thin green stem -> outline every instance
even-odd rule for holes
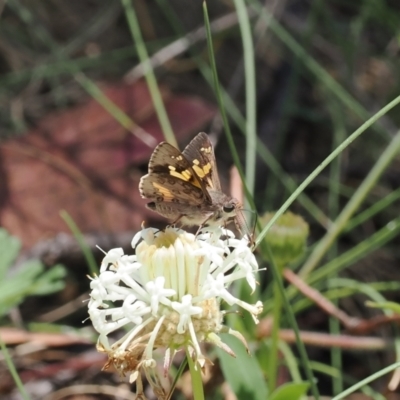
[[[316,267],[332,244],[345,227],[348,221],[357,210],[362,202],[392,161],[398,154],[400,150],[400,130],[394,137],[368,174],[368,175],[357,189],[353,196],[342,210],[340,214],[334,223],[325,235],[320,241],[308,259],[300,270],[299,275],[303,278],[307,277],[312,270]],[[382,111],[394,104],[397,104],[400,100],[400,95],[387,106],[380,111]],[[353,136],[352,134],[349,139]],[[348,138],[344,143],[346,143]]]
[[[172,396],[177,384],[183,373],[188,363],[188,361],[186,357],[181,363],[177,372],[175,376],[171,385],[170,384],[170,389],[168,394],[165,399],[166,400],[170,400]]]
[[[71,231],[72,232],[80,247],[86,260],[88,267],[92,275],[97,275],[99,272],[97,264],[92,252],[85,242],[82,232],[79,229],[77,225],[70,215],[64,210],[60,211],[60,215]]]
[[[287,313],[287,317],[292,328],[295,334],[297,347],[304,370],[311,387],[311,391],[315,400],[320,399],[318,389],[310,365],[304,343],[301,341],[300,334],[296,319],[285,291],[279,269],[274,261],[273,255],[267,243],[264,240],[260,245],[261,251],[264,259],[270,260],[270,269],[272,273],[274,281],[279,289],[281,297]]]
[[[348,232],[364,222],[370,219],[375,215],[389,207],[391,204],[400,199],[400,188],[388,193],[384,197],[377,201],[374,201],[373,205],[364,211],[358,214],[347,223],[345,228],[344,228],[343,232]]]
[[[235,7],[236,7],[243,45],[244,59],[245,82],[246,104],[246,183],[250,193],[254,193],[256,156],[256,114],[256,86],[254,58],[254,49],[252,36],[249,17],[244,0],[234,0]]]
[[[156,144],[156,140],[147,132],[140,127],[101,91],[99,87],[92,81],[79,71],[77,64],[69,60],[66,49],[61,49],[48,32],[41,25],[39,29],[32,29],[37,37],[52,51],[54,56],[58,62],[63,64],[68,73],[73,75],[75,78],[90,95],[125,128],[140,139],[148,146],[153,148]],[[30,26],[35,27],[34,22],[34,17],[29,9],[25,7],[17,0],[12,0],[13,6],[23,21]],[[45,70],[51,68],[46,65],[44,70],[40,67],[33,70],[33,76],[38,75],[33,80],[42,77]],[[49,74],[48,77],[58,77],[57,75]]]
[[[277,381],[278,362],[279,340],[279,334],[280,324],[282,309],[282,297],[280,292],[278,283],[275,280],[273,283],[273,323],[271,335],[271,345],[270,356],[268,362],[269,369],[268,370],[268,388],[271,394],[275,390]],[[278,268],[280,272],[282,270]]]
[[[340,178],[342,154],[339,154],[337,158],[332,163],[330,167],[329,197],[328,199],[329,215],[332,220],[338,217],[339,209]],[[333,139],[333,150],[346,138],[346,132],[343,120],[341,117],[342,113],[341,107],[337,103],[335,100],[328,104],[334,128]],[[331,355],[331,363],[333,367],[340,371],[342,370],[342,350],[338,347],[332,347],[330,351]],[[332,386],[333,394],[339,394],[343,389],[343,376],[340,374],[332,380]],[[330,316],[329,321],[329,331],[334,335],[338,335],[340,332],[340,324],[337,318]],[[329,256],[330,259],[334,259],[337,255],[337,246],[332,246]],[[336,272],[329,277],[331,278],[335,278],[337,274]],[[337,300],[333,300],[333,302],[337,307],[338,303]]]
[[[255,209],[255,205],[251,194],[246,184],[245,176],[243,170],[236,147],[235,146],[222,99],[221,93],[219,89],[220,88],[218,76],[214,54],[212,40],[210,23],[208,15],[207,6],[206,2],[204,0],[203,5],[203,11],[206,30],[207,38],[208,49],[210,61],[211,68],[213,73],[214,89],[217,99],[228,143],[233,159],[235,166],[236,166],[242,180],[246,197],[247,200],[252,208]]]
[[[394,99],[394,100],[384,107],[372,117],[363,124],[354,132],[323,161],[300,185],[297,189],[288,199],[275,214],[259,235],[256,241],[256,245],[259,245],[270,228],[276,221],[288,208],[295,200],[298,196],[315,178],[326,166],[346,148],[359,136],[364,132],[380,118],[393,108],[400,103],[400,95]],[[314,261],[311,267],[307,267],[307,273],[314,268]],[[396,135],[397,138],[400,135]]]
[[[193,399],[196,400],[204,400],[204,391],[201,376],[201,369],[199,365],[195,365],[187,349],[186,350],[186,355],[192,380],[193,395]]]
[[[283,341],[282,340],[279,344],[279,349],[284,356],[285,357],[283,357],[292,379],[294,382],[298,383],[302,382],[302,378],[299,370],[297,360],[294,354],[290,345]]]
[[[324,87],[332,93],[355,114],[362,120],[368,119],[369,115],[368,111],[348,92],[335,80],[331,74],[327,71],[314,59],[310,55],[293,37],[267,10],[263,5],[256,0],[248,0],[252,7],[269,25],[271,30],[288,48],[294,55],[300,59],[308,70],[323,83]],[[377,126],[373,129],[381,133],[386,132],[379,126]]]
[[[13,362],[6,346],[0,335],[0,345],[3,355],[5,361],[12,377],[20,393],[21,397],[25,400],[29,400],[31,398],[30,397],[26,391],[24,386],[20,378]]]
[[[166,141],[178,148],[175,136],[172,129],[162,98],[148,55],[147,51],[141,32],[139,23],[134,8],[131,3],[131,0],[121,0],[132,36],[136,46],[138,55],[145,71],[145,77],[152,99],[157,115],[160,124]]]
[[[353,393],[369,383],[374,381],[388,373],[400,367],[400,362],[397,362],[373,374],[357,383],[344,391],[338,395],[332,398],[332,400],[338,400],[345,399],[349,394]]]
[[[80,71],[84,69],[92,69],[101,67],[104,72],[107,66],[111,65],[112,67],[116,64],[138,55],[136,50],[130,46],[112,50],[96,55],[79,57],[72,59],[48,60],[31,68],[26,68],[3,74],[0,78],[0,87],[7,88],[20,84],[28,82],[32,83],[38,80],[46,79],[53,76],[57,76],[66,74],[70,75],[71,71]],[[152,42],[152,48],[157,48],[165,43],[166,39]]]
[[[320,267],[309,276],[307,280],[308,285],[316,282],[328,279],[329,275],[336,273],[361,259],[366,257],[371,253],[399,235],[400,231],[400,218],[396,218],[388,223],[382,228],[346,252],[341,254],[333,260]],[[289,290],[290,296],[297,290]]]
[[[79,83],[105,110],[118,121],[118,123],[130,132],[148,146],[152,148],[156,146],[157,142],[155,138],[133,121],[126,113],[107,97],[104,93],[93,81],[89,79],[82,73],[78,73],[74,75]]]

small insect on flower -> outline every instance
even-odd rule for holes
[[[213,147],[207,134],[201,131],[189,144],[182,153],[167,142],[160,143],[155,149],[149,162],[149,173],[141,178],[139,189],[142,198],[152,200],[147,207],[165,217],[173,224],[205,226],[222,226],[229,220],[233,220],[238,230],[243,234],[248,234],[243,223],[242,207],[238,200],[223,193],[221,187]]]
[[[136,255],[124,255],[123,249],[112,249],[106,255],[101,265],[99,276],[92,279],[89,306],[89,314],[94,327],[99,333],[98,350],[108,354],[109,360],[106,366],[112,365],[123,375],[130,373],[130,381],[137,379],[140,371],[144,371],[153,388],[159,384],[154,379],[155,360],[152,352],[158,348],[165,348],[164,373],[167,374],[176,352],[182,349],[189,353],[198,367],[203,368],[208,361],[200,347],[200,342],[210,342],[233,354],[231,349],[217,335],[222,332],[227,332],[239,338],[247,348],[246,342],[240,333],[223,326],[223,313],[219,307],[222,300],[231,305],[237,305],[251,313],[255,322],[262,309],[262,302],[251,305],[233,296],[227,289],[233,281],[244,278],[253,291],[256,285],[255,274],[258,270],[257,262],[248,244],[248,238],[236,239],[231,231],[220,228],[205,228],[196,236],[179,229],[169,227],[162,231],[150,228],[138,232],[131,241]],[[123,327],[126,331],[121,338],[113,342],[109,335]]]

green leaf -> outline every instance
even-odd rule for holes
[[[266,382],[260,366],[258,363],[256,358],[248,354],[247,353],[242,343],[235,338],[226,334],[221,335],[221,337],[224,342],[233,350],[237,358],[233,358],[222,350],[217,349],[223,372],[225,377],[236,395],[239,399],[254,400],[264,400],[268,398],[268,390]]]
[[[20,242],[16,237],[10,236],[6,230],[0,227],[0,280],[3,280],[9,268],[18,255],[20,248]]]
[[[288,383],[281,386],[274,391],[271,395],[268,400],[296,400],[300,399],[304,395],[305,395],[309,387],[310,386],[308,382],[302,382],[300,383]]]
[[[57,265],[45,272],[42,263],[37,260],[30,260],[20,266],[16,274],[7,277],[0,282],[0,316],[4,315],[12,308],[23,302],[27,296],[36,295],[43,295],[50,294],[63,289],[65,284],[63,280],[66,274],[65,268],[61,265]]]
[[[394,312],[398,314],[400,314],[400,304],[398,303],[393,302],[389,301],[381,302],[377,302],[367,301],[366,304],[367,306],[384,310],[389,310]]]
[[[30,291],[34,281],[40,274],[43,270],[43,266],[39,262],[35,261],[29,261],[21,266],[16,274],[7,277],[0,282],[0,303],[3,305],[7,303],[14,303],[16,304],[20,301],[16,299],[18,299],[22,296],[26,296]]]
[[[66,275],[66,269],[61,265],[56,265],[47,271],[39,277],[35,282],[30,292],[30,295],[45,295],[53,293],[60,290],[64,288],[65,284],[63,279]]]
[[[35,279],[39,274],[43,273],[44,269],[44,267],[42,263],[38,260],[34,259],[27,261],[18,267],[18,269],[15,274],[14,274],[6,279],[8,279],[31,280]]]

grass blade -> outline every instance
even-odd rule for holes
[[[153,102],[157,115],[160,124],[165,138],[167,142],[176,147],[178,147],[175,136],[172,129],[158,86],[148,55],[146,47],[140,30],[140,26],[134,8],[131,3],[131,0],[121,0],[132,36],[136,45],[140,61],[144,65],[145,71],[145,77]]]
[[[256,128],[256,111],[257,107],[256,102],[256,84],[254,58],[254,49],[252,36],[251,32],[250,21],[244,0],[234,0],[235,7],[236,7],[243,45],[244,59],[245,84],[246,102],[246,130],[245,134],[246,138],[246,159],[245,163],[246,167],[246,183],[249,191],[252,195],[254,192],[256,156],[256,143],[257,139]]]
[[[380,118],[400,103],[400,95],[394,99],[394,100],[384,107],[378,112],[363,124],[354,132],[339,146],[302,182],[298,188],[288,199],[275,214],[274,216],[259,235],[256,241],[256,246],[260,243],[270,228],[276,221],[288,208],[294,201],[297,197],[322,170],[338,155],[347,147],[359,136],[364,132]],[[315,262],[311,263],[310,261],[311,269],[309,266],[302,276],[308,274],[314,267]],[[400,145],[400,134],[397,134],[396,137]]]

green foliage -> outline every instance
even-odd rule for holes
[[[43,264],[37,260],[31,260],[24,263],[18,267],[17,271],[11,271],[12,264],[17,258],[20,248],[20,243],[18,239],[8,234],[5,229],[0,228],[0,317],[3,317],[12,308],[22,303],[27,296],[40,295],[47,295],[61,290],[64,286],[63,279],[66,273],[63,265],[56,265],[49,270],[45,271]]]
[[[382,310],[387,311],[393,312],[397,314],[400,314],[400,304],[393,302],[388,301],[382,302],[375,302],[369,301],[365,303],[367,304],[366,305],[373,308],[377,308]]]
[[[16,258],[19,252],[20,248],[20,243],[18,239],[14,237],[8,235],[7,231],[0,228],[0,282],[3,281],[10,265]]]
[[[236,355],[236,359],[234,359],[223,351],[218,349],[218,353],[224,375],[237,397],[241,399],[256,400],[264,400],[268,398],[268,388],[260,366],[256,358],[246,353],[242,343],[239,343],[238,340],[228,335],[221,335],[223,341],[233,350]]]
[[[303,395],[305,395],[310,385],[305,382],[303,383],[291,383],[285,384],[281,386],[272,393],[268,400],[296,400],[301,399]]]

